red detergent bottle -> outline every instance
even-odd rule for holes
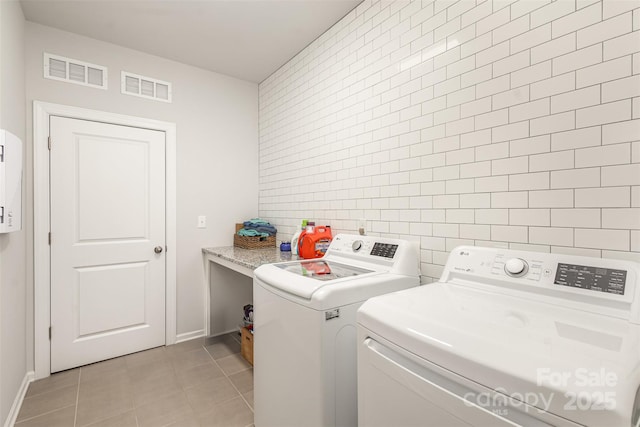
[[[331,226],[317,226],[310,230],[308,229],[302,232],[298,241],[298,253],[301,258],[306,259],[320,258],[325,254],[332,240]]]

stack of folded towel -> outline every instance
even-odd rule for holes
[[[263,220],[259,218],[255,218],[244,222],[243,225],[244,227],[237,232],[238,235],[243,236],[257,236],[264,237],[275,236],[277,232],[277,229],[267,221]]]

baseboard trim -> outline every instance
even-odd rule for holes
[[[35,371],[30,371],[25,374],[22,382],[5,422],[4,427],[13,427],[15,423],[28,388],[29,384],[34,380],[35,376]]]
[[[202,329],[198,330],[185,333],[179,334],[176,337],[176,344],[179,343],[203,337],[205,336],[205,331]]]

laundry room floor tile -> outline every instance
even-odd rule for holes
[[[219,366],[213,360],[200,365],[186,368],[176,367],[175,369],[178,381],[183,388],[194,386],[206,381],[216,378],[224,377],[225,375]]]
[[[72,405],[43,415],[31,418],[16,425],[22,427],[74,427],[76,406]]]
[[[228,335],[224,335],[219,337],[208,338],[205,343],[205,348],[213,358],[216,360],[233,354],[240,353],[241,349],[240,343],[236,340]]]
[[[172,362],[175,367],[184,369],[212,362],[212,359],[208,352],[202,347],[200,348],[177,354],[172,355]]]
[[[94,379],[84,383],[81,381],[77,402],[76,423],[77,427],[85,426],[127,411],[134,408],[130,380],[126,373],[100,378],[94,377]]]
[[[74,404],[75,406],[78,392],[78,385],[72,385],[54,391],[41,393],[35,396],[24,399],[20,412],[17,418],[17,422],[48,413]]]
[[[165,396],[174,394],[182,389],[173,371],[170,371],[165,374],[161,374],[145,378],[138,381],[132,381],[132,389],[134,401],[136,407],[141,406],[147,403],[153,402]]]
[[[99,421],[95,423],[89,425],[88,427],[137,427],[137,423],[136,414],[134,410],[130,410],[122,414]]]
[[[29,386],[26,397],[32,397],[41,393],[54,391],[65,387],[78,384],[79,380],[80,368],[74,369],[53,374],[46,378],[32,382]]]
[[[231,375],[235,373],[249,369],[252,367],[241,355],[242,354],[237,353],[217,360],[217,362],[221,368],[227,375]]]
[[[135,382],[147,380],[160,376],[165,376],[175,373],[172,364],[167,360],[151,360],[145,364],[139,364],[132,368],[128,367],[127,370],[130,379]]]
[[[247,402],[249,406],[253,411],[254,407],[254,393],[253,389],[250,391],[242,394],[242,395]]]
[[[245,427],[253,422],[253,412],[248,406],[242,397],[237,397],[209,408],[200,418],[200,423],[202,427]]]
[[[229,378],[233,384],[238,390],[241,393],[245,393],[245,392],[253,390],[253,369],[249,369],[230,375]]]
[[[204,413],[210,408],[215,405],[229,400],[238,396],[238,391],[233,386],[229,379],[224,377],[208,381],[197,386],[185,389],[186,395],[192,407],[199,413]]]
[[[253,368],[240,356],[240,336],[236,332],[219,337],[194,340],[166,347],[160,347],[54,374],[49,377],[30,384],[17,419],[15,427],[202,427],[206,426],[249,427],[253,422]]]
[[[130,371],[135,370],[140,367],[145,366],[153,362],[163,361],[167,362],[169,359],[168,352],[166,351],[166,347],[158,347],[156,348],[136,353],[130,355],[124,356],[125,363],[127,367]]]
[[[81,368],[80,382],[87,382],[96,379],[101,379],[111,377],[114,375],[122,374],[126,374],[126,365],[124,357],[120,357],[87,365]]]
[[[137,408],[136,409],[139,427],[152,427],[161,426],[172,422],[176,422],[186,418],[192,418],[195,414],[195,412],[189,403],[184,392],[182,390],[177,393],[165,397]]]

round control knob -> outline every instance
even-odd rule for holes
[[[359,240],[355,241],[354,241],[352,245],[352,248],[354,252],[357,252],[362,248],[363,242]]]
[[[528,264],[523,260],[519,258],[513,258],[508,260],[505,264],[505,270],[508,275],[513,276],[521,276],[527,273],[528,268]]]

